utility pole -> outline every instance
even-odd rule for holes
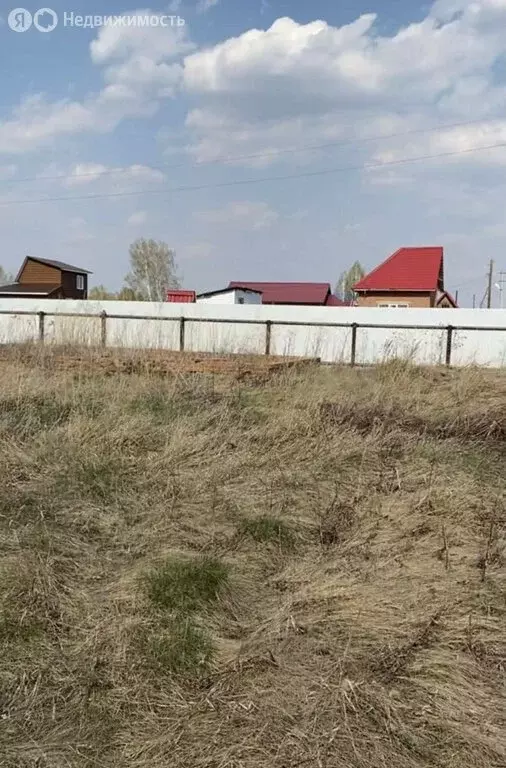
[[[490,263],[488,279],[487,300],[487,308],[491,309],[492,301],[492,288],[493,280],[494,260],[490,260]]]
[[[501,271],[500,273],[499,271],[499,278],[498,283],[500,294],[500,306],[501,310],[504,306],[503,299],[504,292],[504,289],[506,285],[506,273],[505,271]]]
[[[473,294],[473,309],[477,308],[476,307],[476,294]]]

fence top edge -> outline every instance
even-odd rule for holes
[[[252,319],[248,318],[240,319],[192,317],[181,316],[175,317],[140,315],[109,314],[105,310],[99,313],[45,312],[41,310],[0,310],[0,315],[53,318],[61,317],[66,318],[129,320],[207,323],[216,323],[246,325],[261,325],[294,327],[376,329],[422,330],[457,331],[488,331],[499,332],[506,331],[506,326],[478,326],[445,324],[429,325],[402,324],[392,323],[361,323],[353,322],[341,323],[310,321],[289,321],[266,319]]]

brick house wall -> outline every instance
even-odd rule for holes
[[[369,292],[365,294],[359,294],[357,298],[357,306],[362,307],[377,307],[382,304],[406,304],[410,307],[415,308],[432,308],[435,304],[435,292],[429,292],[425,293],[419,292],[415,293],[377,292]]]

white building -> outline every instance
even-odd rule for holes
[[[196,299],[196,303],[207,304],[227,305],[234,304],[262,304],[262,293],[259,291],[241,288],[226,288],[224,289],[199,294]]]

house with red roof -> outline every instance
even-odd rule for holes
[[[234,281],[229,284],[229,289],[240,289],[258,292],[262,294],[262,304],[287,305],[326,306],[346,306],[346,304],[333,294],[330,283],[294,282],[242,282]]]
[[[378,307],[455,308],[457,304],[451,295],[444,288],[444,251],[442,247],[402,247],[354,285],[358,307]]]

